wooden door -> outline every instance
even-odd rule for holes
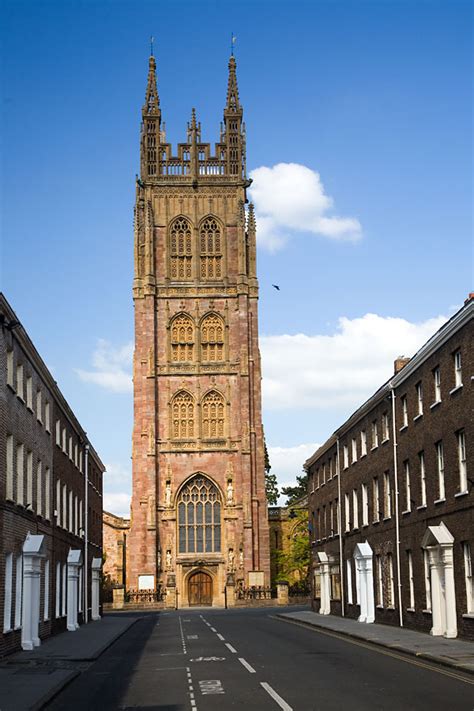
[[[199,606],[212,605],[212,580],[209,574],[202,572],[197,572],[190,577],[188,585],[188,597],[190,606]]]

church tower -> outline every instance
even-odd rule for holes
[[[224,605],[224,589],[231,593],[233,586],[269,585],[269,550],[261,403],[261,370],[258,340],[258,285],[256,275],[256,226],[252,204],[246,209],[246,199],[245,128],[238,90],[235,57],[229,59],[227,96],[219,142],[213,148],[201,140],[201,127],[193,108],[185,140],[175,151],[166,140],[157,88],[155,58],[151,55],[142,118],[140,145],[140,177],[137,181],[134,227],[134,272],[133,293],[135,313],[133,467],[131,530],[128,543],[127,579],[129,588],[165,589],[167,604],[181,606],[209,604]]]

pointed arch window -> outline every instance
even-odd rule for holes
[[[223,438],[225,435],[225,404],[224,397],[216,391],[211,391],[203,398],[201,407],[202,415],[202,438]]]
[[[219,493],[217,487],[208,479],[200,474],[190,480],[182,489],[178,498],[178,537],[180,553],[209,553],[221,551],[221,506]]]
[[[193,397],[185,391],[179,391],[174,397],[172,403],[172,435],[174,439],[185,439],[194,438],[195,434],[195,407]]]
[[[224,324],[222,319],[216,314],[210,314],[203,319],[201,326],[201,358],[202,362],[220,362],[224,360]]]
[[[191,318],[185,314],[180,314],[173,319],[171,326],[171,358],[173,363],[189,362],[194,360],[194,324]]]
[[[207,218],[202,222],[200,230],[201,277],[204,280],[216,280],[222,278],[222,240],[221,227],[215,218]]]
[[[192,277],[192,230],[189,221],[182,217],[178,217],[173,223],[170,232],[170,255],[171,279],[181,281],[190,280]]]

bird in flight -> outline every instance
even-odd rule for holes
[[[272,284],[272,287],[276,289],[278,291],[280,291],[280,287],[278,285],[274,284]]]

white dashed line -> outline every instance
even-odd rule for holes
[[[179,623],[181,639],[183,649],[183,653],[186,654],[187,652],[186,648],[186,644],[184,634],[183,628],[181,620],[181,617],[179,617]]]
[[[191,673],[189,667],[186,667],[188,685],[190,701],[191,709],[193,709],[193,711],[197,711],[197,707],[195,699],[194,690]]]
[[[217,632],[215,628],[214,627],[210,627],[211,631],[215,633]]]
[[[225,639],[221,634],[217,633],[217,637],[222,641],[225,641]]]
[[[292,707],[288,705],[284,699],[266,682],[260,682],[261,686],[266,690],[269,695],[273,698],[283,711],[293,711]]]
[[[225,647],[226,646],[232,653],[237,653],[237,651],[230,643],[226,643]]]
[[[242,665],[251,673],[256,673],[255,669],[243,658],[238,658]]]

